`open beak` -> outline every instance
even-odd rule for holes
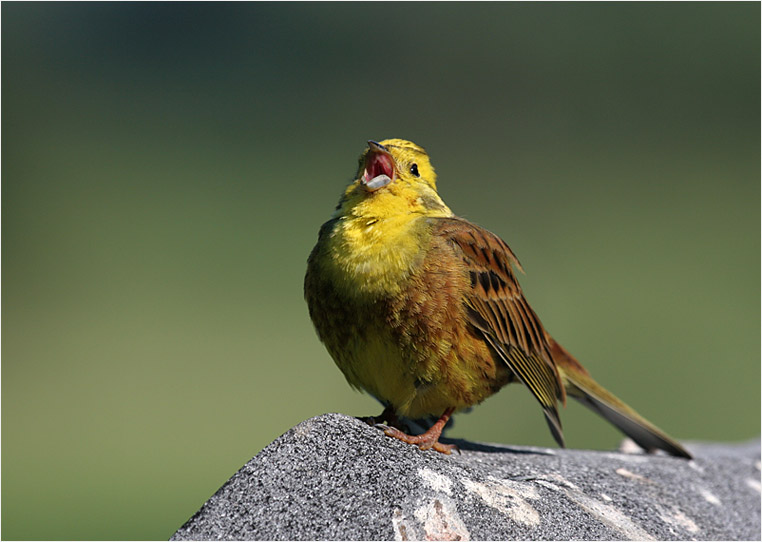
[[[368,141],[369,149],[365,158],[365,168],[361,179],[361,183],[367,191],[372,192],[390,184],[395,179],[396,171],[394,160],[386,147],[374,141]]]

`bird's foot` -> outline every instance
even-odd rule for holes
[[[401,430],[402,425],[393,408],[389,406],[378,416],[364,417],[358,418],[362,421],[369,424],[383,429],[385,434],[406,443],[415,445],[422,450],[427,450],[432,449],[438,452],[449,455],[454,451],[460,452],[456,445],[440,443],[439,439],[444,428],[452,414],[454,408],[447,409],[435,424],[425,432],[416,436],[410,435]],[[382,425],[383,422],[389,423],[389,426]]]
[[[455,450],[459,451],[456,445],[439,443],[439,439],[443,430],[455,408],[448,408],[436,422],[427,431],[420,435],[414,436],[408,434],[394,427],[387,427],[384,431],[385,434],[409,444],[417,445],[419,449],[424,450],[432,449],[438,452],[449,455]]]
[[[397,439],[409,444],[417,445],[419,449],[424,450],[432,449],[438,452],[448,455],[455,451],[459,451],[458,447],[453,444],[445,444],[438,441],[441,433],[441,428],[437,431],[432,431],[433,427],[421,435],[415,436],[409,435],[393,427],[388,427],[383,431],[386,435]]]

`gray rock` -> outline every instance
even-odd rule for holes
[[[346,415],[328,414],[304,421],[274,441],[233,476],[174,536],[171,540],[224,539],[446,540],[491,539],[631,539],[760,540],[760,441],[737,445],[687,444],[695,459],[691,461],[667,456],[493,445],[444,439],[459,445],[463,453],[446,456],[417,448],[389,438],[380,431]]]

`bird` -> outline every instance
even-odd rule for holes
[[[691,458],[691,454],[680,444],[597,383],[571,354],[551,337],[527,301],[516,277],[523,267],[507,243],[492,232],[454,214],[438,194],[436,174],[425,149],[410,141],[396,138],[369,142],[360,157],[357,173],[340,198],[331,218],[320,227],[317,243],[309,255],[303,293],[317,334],[350,385],[371,395],[383,404],[383,414],[366,420],[386,423],[385,434],[422,449],[450,454],[457,446],[439,441],[443,429],[454,413],[469,409],[511,383],[523,384],[540,404],[551,433],[560,448],[565,446],[558,406],[571,396],[610,422],[648,452],[662,450],[673,456]],[[437,419],[429,429],[418,435],[409,435],[400,419]]]

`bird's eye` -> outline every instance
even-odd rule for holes
[[[417,177],[420,177],[418,169],[417,164],[412,164],[412,165],[410,168],[410,173]]]

